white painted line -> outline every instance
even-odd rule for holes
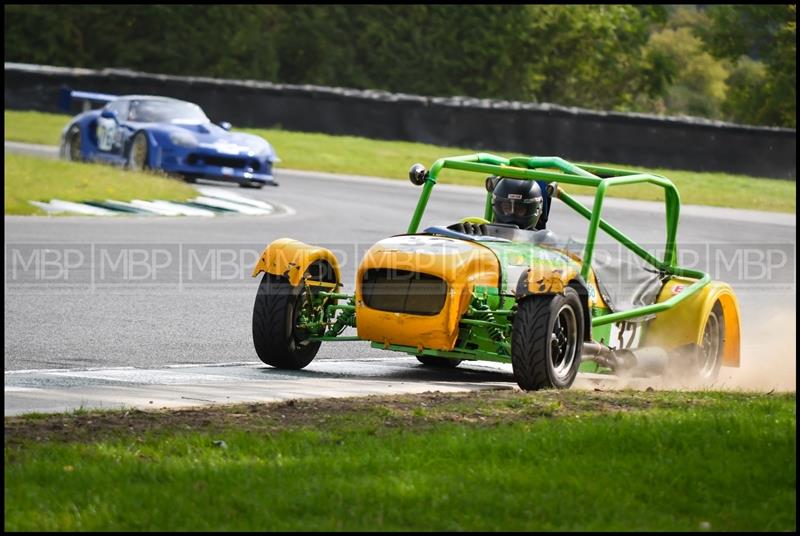
[[[223,208],[249,215],[264,215],[272,213],[272,209],[268,210],[246,205],[205,196],[200,196],[192,201],[195,203],[219,208]]]
[[[36,201],[29,201],[29,203],[44,210],[49,213],[62,212],[64,210],[60,210],[53,207],[48,203]]]
[[[164,368],[172,368],[176,369],[181,368],[208,367],[226,367],[249,366],[260,366],[265,365],[260,361],[250,361],[248,362],[241,362],[219,363],[210,363],[206,364],[202,363],[186,364],[174,364],[164,365]]]
[[[153,368],[126,366],[121,366],[117,367],[93,367],[69,369],[64,368],[52,369],[33,369],[11,370],[3,372],[7,375],[30,374],[69,373],[87,371],[122,371],[145,370],[158,370],[158,368]],[[228,367],[250,367],[254,366],[268,368],[272,368],[259,361],[236,361],[238,362],[173,364],[161,365],[163,369]],[[365,362],[396,361],[404,359],[409,359],[406,355],[387,357],[378,356],[374,357],[348,358],[334,358],[319,360],[318,363],[342,363]],[[496,366],[502,366],[502,364],[487,362],[481,362],[481,364],[491,367]]]
[[[114,216],[119,214],[114,211],[89,205],[56,199],[52,199],[50,202],[51,206],[62,207],[73,212],[94,215],[107,215]]]
[[[139,370],[92,371],[76,372],[61,372],[49,374],[50,376],[91,380],[103,380],[141,385],[154,384],[160,385],[181,384],[192,384],[230,382],[231,378],[227,376],[198,373],[194,373],[190,371],[150,370],[143,369]]]
[[[166,210],[177,210],[181,215],[190,216],[209,217],[213,217],[217,214],[210,210],[173,203],[166,201],[157,200],[152,202],[155,205]]]
[[[115,216],[120,214],[114,211],[89,205],[56,199],[52,199],[48,204],[34,201],[28,201],[32,204],[50,212],[68,212],[91,215]]]
[[[182,212],[173,208],[164,207],[157,205],[153,202],[136,199],[131,201],[131,204],[138,208],[142,208],[161,215],[170,216],[175,216],[182,215]]]
[[[238,203],[250,205],[267,210],[273,210],[273,206],[270,204],[263,201],[249,198],[229,191],[224,189],[211,187],[197,187],[196,189],[202,194],[209,197],[231,201]]]
[[[135,213],[128,213],[131,215],[154,216],[159,214],[151,211],[147,209],[143,209],[142,207],[138,207],[130,203],[115,200],[107,199],[105,203],[116,206],[129,209],[134,209],[138,211]]]
[[[24,374],[40,374],[64,372],[79,371],[92,371],[115,370],[133,370],[137,367],[127,366],[123,366],[121,367],[93,367],[78,369],[28,369],[5,371],[5,375]]]

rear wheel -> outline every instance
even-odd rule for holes
[[[309,340],[309,334],[298,325],[301,313],[310,301],[304,286],[292,286],[286,278],[265,273],[260,284],[255,301],[252,320],[252,331],[255,350],[261,361],[276,368],[297,370],[305,367],[315,358],[320,346],[321,342]]]
[[[718,301],[712,309],[705,323],[702,342],[698,350],[697,371],[697,375],[704,380],[713,380],[718,376],[722,361],[723,356],[724,336],[725,328],[721,305]]]
[[[148,167],[149,143],[146,134],[143,132],[138,132],[134,137],[130,144],[128,154],[128,167],[135,171],[143,171]]]
[[[440,368],[456,368],[460,364],[462,360],[458,359],[452,359],[439,357],[429,356],[424,356],[418,355],[416,357],[419,362],[426,366]]]
[[[583,342],[583,319],[581,302],[577,293],[574,289],[567,287],[564,294],[533,296],[521,300],[513,322],[512,335],[512,365],[515,378],[519,386],[524,390],[536,390],[548,388],[569,388],[575,380],[580,365]]]
[[[711,382],[717,378],[722,364],[724,348],[725,327],[721,304],[717,301],[703,324],[703,334],[700,344],[691,343],[670,350],[670,359],[665,375],[682,379],[690,379],[695,378],[705,382]]]

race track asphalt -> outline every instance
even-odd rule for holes
[[[290,207],[295,212],[278,216],[171,217],[5,217],[5,370],[134,366],[148,368],[187,363],[211,364],[258,361],[251,342],[251,313],[258,282],[248,274],[262,248],[276,238],[287,237],[334,248],[341,260],[345,291],[352,292],[357,261],[369,245],[384,237],[405,232],[421,190],[406,181],[376,180],[299,171],[277,170],[278,186],[253,191],[227,185],[232,191]],[[795,215],[778,214],[684,206],[678,237],[680,247],[688,253],[687,262],[733,284],[741,303],[744,346],[754,348],[772,338],[769,319],[774,315],[796,315]],[[661,204],[609,199],[604,215],[638,241],[658,245],[664,238],[664,214]],[[422,225],[453,222],[465,216],[481,215],[485,192],[479,188],[441,185],[435,190]],[[387,353],[358,342],[324,343],[317,360],[386,357]],[[564,206],[556,206],[550,216],[550,229],[581,240],[587,223]]]

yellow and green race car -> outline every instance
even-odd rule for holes
[[[523,390],[570,387],[579,372],[643,375],[681,373],[708,380],[715,379],[721,366],[738,366],[740,357],[740,327],[738,302],[732,288],[702,272],[678,266],[676,242],[680,205],[677,189],[666,177],[642,172],[572,163],[557,157],[529,157],[505,158],[483,153],[439,159],[429,170],[416,163],[408,177],[423,189],[406,233],[383,239],[368,250],[358,267],[354,294],[343,293],[339,265],[332,251],[283,237],[267,245],[254,268],[253,277],[263,273],[254,304],[252,328],[255,349],[261,361],[276,368],[301,369],[311,363],[323,341],[364,340],[376,348],[413,354],[425,365],[454,367],[464,360],[486,360],[511,364],[516,381]],[[664,190],[666,209],[666,239],[660,255],[641,246],[602,217],[603,202],[609,187],[647,182]],[[560,242],[541,222],[529,229],[504,222],[498,215],[498,190],[503,181],[534,181],[547,207],[557,199],[588,220],[588,234],[582,244]],[[438,176],[446,168],[486,175],[487,194],[483,217],[469,217],[449,226],[418,228]],[[631,263],[599,263],[594,257],[596,240],[601,230],[640,261],[634,270]],[[568,194],[563,185],[589,186],[597,189],[590,209]],[[517,194],[507,194],[519,213],[535,209]],[[347,327],[355,327],[357,336],[343,336]]]

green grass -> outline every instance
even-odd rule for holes
[[[70,116],[50,113],[10,111],[6,110],[4,116],[4,140],[46,145],[58,145],[60,141],[60,133],[69,120]]]
[[[550,392],[487,391],[478,393],[306,401],[164,412],[90,412],[47,419],[5,418],[5,531],[368,531],[372,530],[477,531],[694,531],[706,528],[718,531],[796,531],[796,394],[692,392]]]
[[[54,198],[70,201],[83,201],[112,199],[120,201],[129,201],[133,199],[155,199],[179,201],[191,199],[197,195],[195,190],[180,180],[147,173],[136,173],[108,166],[43,159],[6,152],[4,166],[4,191],[5,213],[18,215],[46,213],[27,201],[49,201]]]
[[[262,136],[271,142],[282,160],[280,166],[285,168],[383,177],[407,180],[407,171],[412,163],[419,162],[429,166],[440,157],[477,152],[475,148],[440,147],[421,143],[373,140],[365,138],[285,131],[278,129],[242,129]],[[654,168],[648,170],[668,177],[677,185],[683,203],[792,213],[796,211],[796,185],[794,181],[756,178],[722,173],[697,172]],[[5,136],[7,140],[44,144],[57,144],[60,132],[69,116],[34,112],[5,111]],[[662,189],[650,185],[633,185],[609,189],[609,196],[647,200],[663,201]],[[447,170],[439,177],[442,183],[483,185],[484,177],[475,174]],[[568,186],[568,191],[577,194],[592,194],[591,188]],[[599,163],[615,167],[629,167],[624,163]],[[502,156],[515,156],[507,152],[495,152]]]

